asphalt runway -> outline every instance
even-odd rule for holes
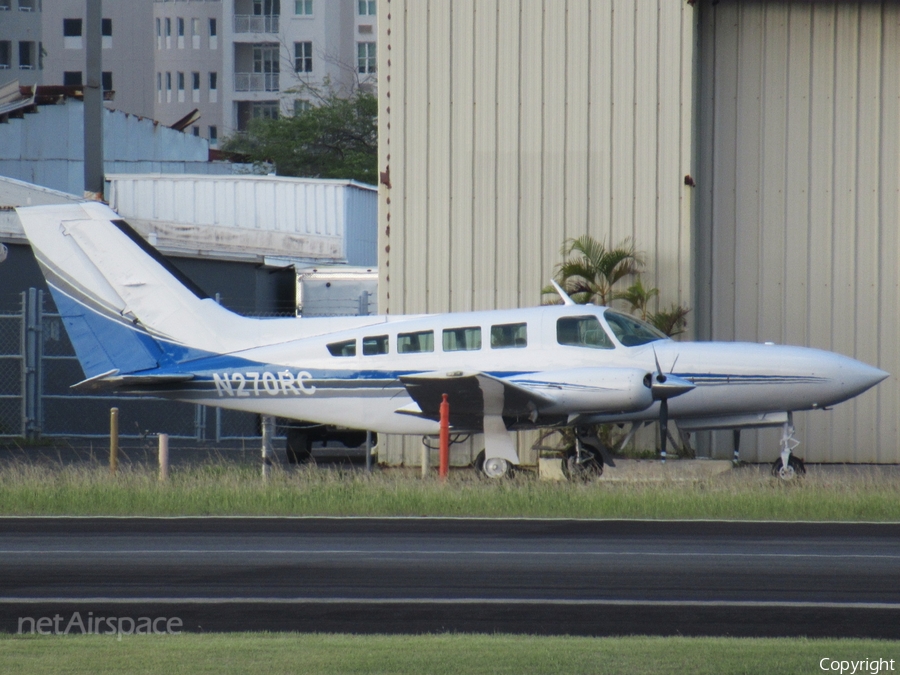
[[[593,635],[851,636],[900,639],[900,524],[852,524],[538,520],[177,518],[0,518],[0,631],[15,632],[39,617],[112,617],[178,617],[186,631],[327,631],[361,633],[414,633],[444,631]]]

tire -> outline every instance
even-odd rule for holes
[[[286,443],[286,450],[287,462],[294,465],[307,463],[311,458],[312,453],[311,448],[312,441],[304,429],[294,428],[289,428],[287,432]]]
[[[782,460],[780,457],[772,464],[772,476],[788,481],[806,474],[805,463],[801,458],[790,455],[788,463],[788,469],[784,469]]]
[[[578,454],[576,449],[572,449],[568,451],[563,459],[563,472],[569,480],[574,480],[589,481],[600,477],[603,472],[604,463],[601,455],[588,447],[584,447],[582,451],[582,461],[578,463]]]
[[[512,468],[509,462],[501,458],[494,458],[486,459],[484,450],[477,455],[473,464],[480,475],[493,480],[497,480],[508,477],[511,474]]]

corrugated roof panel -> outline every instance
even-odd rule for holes
[[[347,219],[354,218],[356,231],[361,233],[367,228],[371,231],[366,244],[360,244],[359,256],[375,257],[375,242],[377,193],[374,188],[345,181],[302,179],[275,177],[213,177],[193,175],[151,176],[111,175],[111,206],[127,218],[133,218],[146,224],[155,222],[161,225],[161,231],[174,232],[170,225],[181,224],[234,231],[222,241],[235,241],[234,236],[246,242],[250,253],[291,257],[340,259],[345,255],[343,240]],[[349,214],[345,208],[347,193],[356,195],[352,203],[365,209],[363,214]],[[217,250],[215,241],[203,243],[205,234],[194,234],[211,253]]]

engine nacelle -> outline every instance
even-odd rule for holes
[[[646,382],[647,371],[642,369],[597,367],[547,371],[511,378],[510,381],[528,388],[552,400],[553,404],[548,407],[541,407],[540,412],[545,414],[566,413],[585,413],[614,414],[636,412],[648,408],[654,401],[652,390]]]

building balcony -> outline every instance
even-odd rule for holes
[[[257,34],[274,33],[279,33],[279,21],[280,17],[277,15],[234,15],[234,34],[241,34],[253,33]]]
[[[234,73],[234,91],[239,92],[275,92],[279,91],[279,73]]]

